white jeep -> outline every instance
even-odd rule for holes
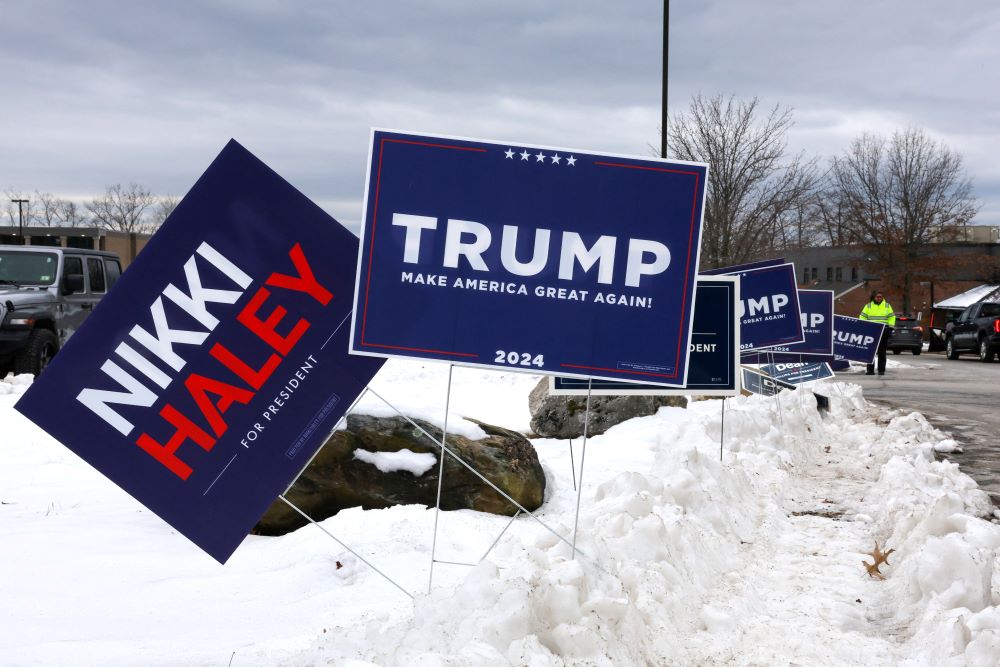
[[[0,378],[10,369],[15,373],[39,374],[117,280],[121,273],[120,261],[116,253],[82,249],[42,246],[0,245]]]

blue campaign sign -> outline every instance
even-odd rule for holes
[[[768,396],[772,396],[785,389],[796,389],[796,385],[790,383],[779,379],[773,378],[765,374],[755,370],[744,367],[742,377],[744,392]]]
[[[383,362],[347,354],[357,238],[233,140],[229,142],[91,316],[17,404],[16,408],[219,561],[224,563],[270,505],[303,468]]]
[[[361,252],[359,256],[351,351],[365,355],[414,357],[467,365],[683,386],[686,377],[707,165],[523,145],[375,130],[372,138]]]
[[[704,276],[711,275],[730,275],[737,272],[780,265],[786,263],[784,258],[775,258],[777,259],[764,260],[756,262],[700,271],[700,275]]]
[[[721,277],[699,276],[697,283],[692,341],[689,347],[688,369],[688,382],[684,388],[665,388],[653,385],[555,376],[550,377],[550,395],[633,395],[699,395],[732,396],[739,394],[740,363],[739,352],[739,330],[736,313],[739,296],[739,279],[729,276]]]
[[[789,363],[779,363],[762,365],[760,370],[774,378],[793,384],[798,384],[833,377],[834,373],[826,362],[793,362]]]
[[[741,320],[741,350],[755,350],[798,343],[804,340],[794,265],[787,263],[748,270],[727,270],[726,275],[738,275],[741,279]]]
[[[884,324],[840,315],[836,315],[834,319],[834,352],[839,358],[868,364],[873,362],[878,348],[878,344],[884,329]]]
[[[834,292],[827,290],[798,290],[800,309],[800,317],[804,338],[804,342],[785,345],[777,345],[770,348],[773,352],[787,353],[808,356],[828,356],[833,354],[833,340]]]
[[[808,355],[784,353],[771,353],[766,349],[758,352],[756,351],[741,354],[741,364],[756,364],[760,365],[776,363],[795,363],[807,361],[811,363],[825,363],[832,364],[835,359],[835,355]]]

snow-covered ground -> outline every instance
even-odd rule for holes
[[[993,511],[984,493],[952,463],[934,461],[933,450],[952,446],[919,415],[890,413],[865,402],[858,385],[822,383],[815,388],[830,397],[830,413],[818,413],[810,388],[773,398],[737,398],[726,401],[723,461],[719,449],[721,402],[700,401],[621,424],[586,444],[576,559],[568,546],[529,517],[519,517],[485,559],[474,567],[436,564],[431,594],[427,594],[434,511],[412,506],[376,511],[349,510],[321,524],[417,597],[409,598],[312,525],[281,538],[249,537],[226,566],[220,566],[11,408],[30,378],[0,380],[0,665],[512,665],[911,664],[997,665],[1000,658],[1000,527],[986,520]],[[527,432],[527,396],[537,377],[455,369],[448,430],[478,431],[463,415]],[[407,412],[443,423],[447,367],[391,361],[372,385],[380,396]],[[581,471],[582,444],[558,440],[534,439],[548,478],[547,500],[537,517],[572,541],[576,501],[571,470]],[[446,561],[479,562],[509,519],[462,511],[441,514],[436,555]],[[876,579],[865,571],[876,544],[893,551]],[[378,413],[388,408],[370,393],[357,410]]]

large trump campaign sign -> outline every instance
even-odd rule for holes
[[[228,144],[86,322],[15,407],[222,563],[226,561],[267,508],[302,469],[383,362],[347,354],[353,271],[358,245],[354,236],[234,141]]]
[[[502,143],[375,130],[372,137],[351,349],[365,355],[414,357],[476,366],[514,368],[536,372],[682,386],[685,382],[707,165],[619,156],[514,143]]]

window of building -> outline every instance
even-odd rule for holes
[[[87,236],[67,236],[66,241],[66,247],[82,249],[94,249],[94,238]]]
[[[811,272],[812,280],[818,280],[818,268],[816,267],[812,267]]]
[[[826,272],[826,279],[828,282],[833,280],[833,268],[831,267],[827,267]]]
[[[857,282],[858,280],[858,271],[857,267],[852,267],[851,270],[851,278],[852,282]]]
[[[810,268],[806,267],[803,270],[803,283],[808,282],[809,280],[809,269]]]
[[[60,237],[48,235],[31,235],[31,245],[35,246],[39,246],[60,247]]]
[[[842,267],[836,267],[835,272],[835,279],[838,283],[839,282],[843,281],[843,271]]]

